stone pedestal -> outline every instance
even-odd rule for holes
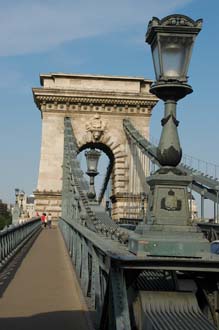
[[[210,255],[210,244],[208,240],[204,238],[203,234],[197,226],[181,226],[143,225],[139,225],[139,227],[131,237],[129,241],[129,250],[135,254],[141,256],[163,256],[168,257],[172,256],[181,257],[193,257],[200,258]]]
[[[176,168],[167,167],[163,167],[147,179],[150,188],[149,201],[146,219],[146,223],[138,226],[129,241],[129,250],[138,255],[191,257],[201,257],[210,253],[210,243],[204,238],[203,234],[198,227],[192,225],[189,210],[187,186],[191,183],[192,178],[183,173]]]
[[[147,181],[150,187],[149,199],[149,203],[147,213],[147,224],[173,225],[186,226],[190,223],[190,216],[188,200],[188,193],[187,189],[188,185],[192,182],[192,178],[176,168],[167,167],[163,167],[154,174],[150,176]]]

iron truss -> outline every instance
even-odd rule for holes
[[[194,168],[193,168],[182,163],[178,164],[178,168],[193,178],[192,187],[193,190],[200,194],[204,193],[204,196],[208,199],[214,202],[218,202],[219,181],[208,176]],[[124,118],[123,125],[124,129],[129,138],[133,140],[143,153],[148,156],[151,161],[159,167],[160,167],[157,157],[157,147],[142,136],[139,132],[133,125],[130,120]]]

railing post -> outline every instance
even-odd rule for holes
[[[84,292],[84,293],[86,297],[88,293],[89,277],[88,259],[88,247],[86,242],[84,238],[82,240],[82,263],[81,276],[81,280],[82,288]]]
[[[190,210],[190,218],[192,221],[193,216],[192,215],[192,196],[193,198],[192,193],[192,183],[190,186],[190,201],[189,199],[190,206],[189,204]]]
[[[77,243],[76,243],[77,245],[76,250],[77,248],[76,259],[76,270],[79,277],[81,276],[81,270],[82,258],[82,254],[81,239],[80,234],[77,234],[77,238],[76,239]]]
[[[97,324],[99,324],[99,322],[101,315],[101,296],[100,277],[100,273],[99,260],[95,250],[93,246],[92,249],[92,266],[91,285],[91,299],[92,307],[96,310],[96,314]]]
[[[127,294],[126,283],[124,273],[125,272],[121,269],[112,267],[110,274],[110,278],[112,290],[112,296],[113,300],[112,303],[114,312],[113,316],[115,320],[116,330],[131,330],[129,311],[128,304]]]
[[[204,220],[204,195],[205,195],[204,191],[201,191],[201,220]]]
[[[216,191],[216,221],[214,222],[218,223],[219,221],[219,186],[217,186],[215,187]]]

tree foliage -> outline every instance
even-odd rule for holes
[[[10,225],[12,222],[12,217],[11,213],[7,211],[8,212],[3,213],[5,214],[0,214],[0,230],[1,230],[6,226]]]

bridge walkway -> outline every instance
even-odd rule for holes
[[[26,253],[24,258],[18,255],[15,259],[17,259],[8,266],[0,276],[0,328],[3,330],[30,330],[46,330],[51,329],[56,330],[60,329],[69,330],[75,330],[92,329],[89,317],[88,309],[85,302],[75,273],[69,257],[62,237],[58,228],[47,229],[42,230],[40,234]]]

